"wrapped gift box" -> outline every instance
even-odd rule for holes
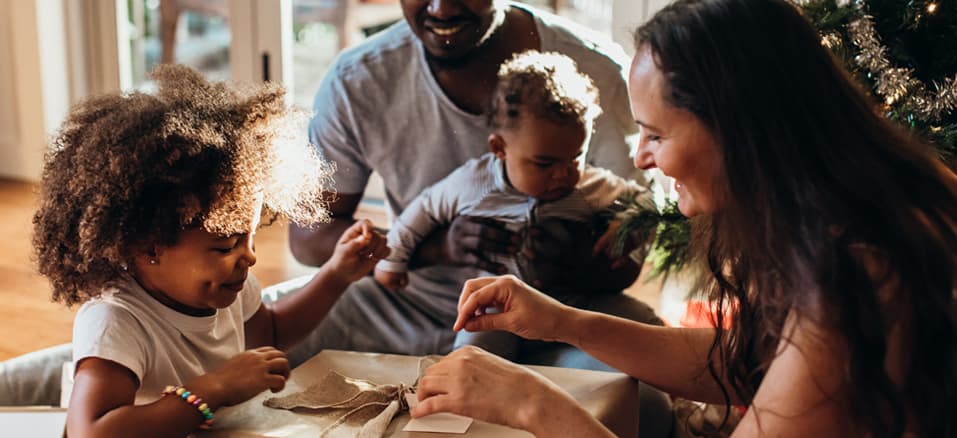
[[[299,392],[318,382],[331,371],[350,377],[366,380],[379,384],[398,383],[413,384],[417,378],[419,357],[409,356],[325,350],[293,370],[285,389],[277,394],[265,392],[240,405],[221,409],[216,414],[217,422],[214,428],[196,435],[205,437],[314,437],[332,422],[328,416],[317,415],[306,410],[288,411],[263,407],[263,401],[267,398]],[[638,428],[638,382],[625,374],[538,366],[528,367],[551,380],[567,391],[590,412],[618,436],[636,437]],[[406,411],[393,418],[386,435],[390,437],[426,437],[430,438],[453,437],[530,437],[529,433],[476,420],[465,435],[403,432],[402,429],[411,417]]]

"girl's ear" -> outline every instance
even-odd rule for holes
[[[153,245],[144,245],[137,248],[134,258],[134,263],[139,266],[151,265],[155,265],[159,264],[159,257],[161,253],[161,249],[157,246]]]
[[[493,133],[489,135],[488,139],[490,150],[495,156],[501,160],[504,160],[506,156],[505,150],[507,145],[504,139],[499,133]]]

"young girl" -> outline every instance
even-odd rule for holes
[[[254,236],[261,219],[283,216],[303,224],[328,219],[320,194],[331,171],[306,143],[290,138],[298,115],[285,109],[282,89],[274,84],[240,91],[207,82],[193,70],[179,66],[162,66],[153,73],[159,91],[154,95],[139,93],[94,97],[75,108],[64,124],[44,167],[34,240],[40,271],[53,282],[55,300],[71,305],[84,302],[75,319],[73,340],[76,368],[67,426],[69,436],[185,436],[198,427],[212,426],[217,408],[241,403],[264,390],[281,391],[290,369],[283,352],[316,326],[348,284],[368,273],[389,250],[367,220],[348,229],[339,241],[334,255],[301,292],[271,306],[261,303],[259,286],[248,270],[256,262]]]

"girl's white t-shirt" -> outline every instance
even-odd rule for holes
[[[161,397],[161,393],[167,385],[183,385],[195,378],[213,370],[230,358],[245,350],[244,322],[253,316],[261,304],[261,288],[255,278],[250,274],[236,300],[229,306],[208,317],[198,317],[186,315],[169,308],[151,296],[131,277],[126,276],[108,285],[102,295],[83,304],[75,317],[73,331],[73,358],[75,364],[88,356],[109,360],[129,369],[141,381],[134,400],[136,404],[150,403]]]

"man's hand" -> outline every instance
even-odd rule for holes
[[[517,234],[506,229],[504,223],[490,218],[467,216],[457,216],[448,228],[437,230],[417,249],[409,266],[416,267],[437,264],[464,266],[473,266],[488,272],[502,274],[506,273],[506,269],[502,264],[491,261],[490,254],[513,254],[518,251],[520,240]]]
[[[545,292],[557,296],[569,293],[579,294],[585,292],[611,291],[618,292],[631,285],[638,276],[641,267],[628,260],[611,260],[601,251],[595,254],[596,237],[593,224],[557,219],[545,219],[530,229],[519,259],[523,277],[527,282]]]

